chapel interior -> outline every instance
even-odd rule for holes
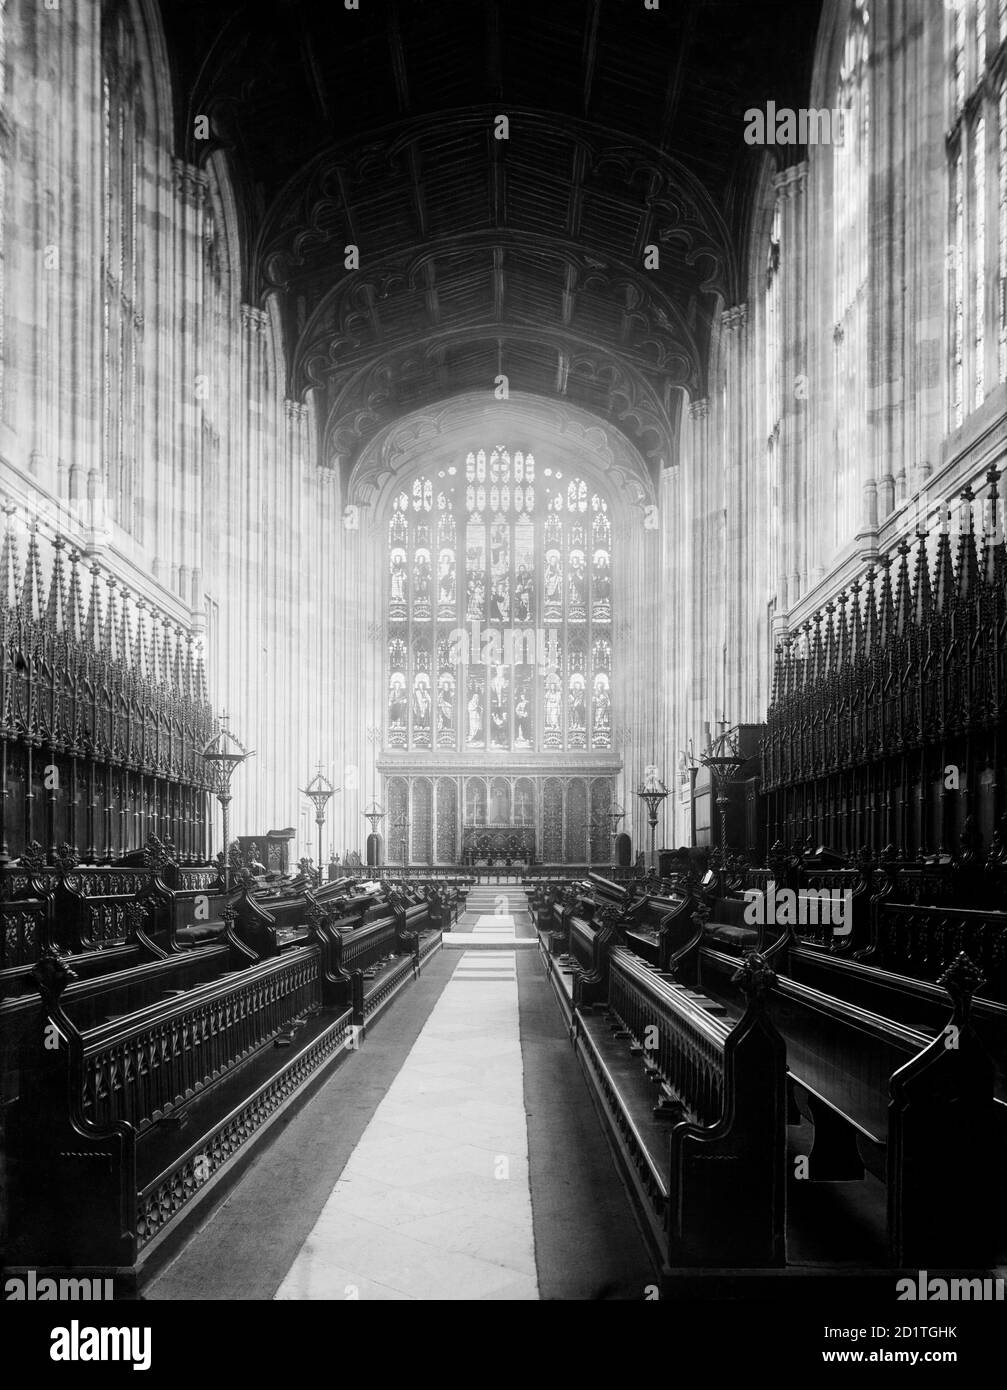
[[[11,1279],[111,1278],[117,1299],[349,1300],[840,1299],[930,1270],[968,1281],[1007,1275],[1007,595],[1007,0],[0,0],[0,1266]]]

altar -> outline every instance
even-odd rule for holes
[[[531,827],[497,826],[464,826],[462,838],[462,859],[464,864],[509,864],[518,863],[533,864],[535,857],[535,830]]]

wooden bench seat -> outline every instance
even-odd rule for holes
[[[946,992],[938,984],[893,972],[868,963],[809,949],[802,944],[793,943],[778,963],[781,972],[798,981],[866,1010],[897,1021],[931,1038],[937,1035],[947,1024],[948,1002]],[[998,1100],[1007,1103],[1007,1004],[987,998],[980,992],[972,1001],[971,1018],[975,1031],[996,1064],[995,1089]]]
[[[715,903],[706,926],[706,937],[717,943],[724,949],[736,955],[742,955],[745,949],[755,949],[759,941],[759,927],[746,923],[744,914],[748,905],[744,899],[732,898],[720,898]]]
[[[897,901],[880,894],[875,900],[870,944],[856,954],[856,959],[887,971],[921,980],[935,981],[963,950],[983,974],[985,980],[979,996],[1007,1004],[1007,912],[990,910],[972,910],[953,905],[927,906]]]
[[[238,1077],[244,1064],[262,1053],[325,1004],[321,946],[314,945],[186,990],[183,994],[145,1006],[112,1021],[79,1029],[63,1006],[59,965],[44,961],[39,969],[46,1012],[62,1035],[59,1049],[36,1051],[30,1084],[25,1084],[11,1118],[17,1217],[10,1226],[14,1261],[134,1266],[155,1230],[185,1205],[199,1183],[187,1189],[181,1174],[167,1210],[144,1206],[144,1197],[160,1179],[171,1156],[184,1167],[188,1133],[206,1159],[205,1181],[213,1164],[210,1157],[230,1113],[234,1089],[255,1093],[252,1076]],[[328,1054],[345,1043],[351,1023],[349,1008],[331,1011]],[[189,1109],[199,1096],[204,1098],[198,1127]],[[277,1073],[284,1064],[277,1053],[271,1067]]]
[[[942,1031],[933,1036],[781,975],[770,999],[770,1016],[786,1043],[789,1074],[812,1095],[817,1137],[811,1155],[811,1177],[862,1177],[865,1161],[888,1186],[890,1255],[893,1265],[982,1267],[993,1258],[997,1234],[990,1214],[999,1211],[992,1175],[1002,1127],[994,1092],[994,1064],[975,1030],[971,1015],[970,963],[959,961],[949,985],[957,1002]],[[737,959],[704,945],[699,957],[698,987],[738,1012]],[[873,1153],[851,1142],[857,1132],[874,1147]]]
[[[747,968],[752,1003],[737,1023],[622,946],[611,950],[608,1011],[616,1032],[628,1037],[644,1064],[621,1078],[587,1008],[575,1010],[574,1042],[603,1111],[608,1112],[661,1257],[671,1267],[777,1267],[785,1262],[786,1117],[786,1062],[783,1042],[766,1015],[764,997],[772,978],[757,959]],[[665,1156],[655,1124],[655,1109],[674,1119]],[[652,1101],[649,1120],[641,1108],[640,1076],[650,1079]]]
[[[8,1109],[8,1168],[13,1196],[8,1263],[134,1267],[146,1260],[177,1216],[188,1210],[210,1178],[289,1103],[299,1088],[359,1040],[440,944],[424,895],[410,893],[391,903],[375,893],[344,895],[322,906],[309,894],[273,898],[269,914],[255,901],[246,881],[240,895],[243,911],[227,908],[223,941],[181,952],[93,981],[73,982],[64,959],[50,952],[34,968],[41,999],[17,999],[0,1008],[0,1044],[16,1082]],[[46,1021],[60,1039],[53,1050],[40,1046]],[[266,947],[258,958],[248,941]]]

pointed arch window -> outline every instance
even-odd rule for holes
[[[997,332],[998,378],[1001,382],[1007,379],[1007,85],[1003,85],[999,93],[997,101]],[[1004,25],[1002,21],[1000,32],[1004,38]]]
[[[982,405],[994,382],[1007,380],[1007,85],[999,50],[1007,34],[1007,6],[1000,0],[951,0],[948,30],[949,53],[950,127],[947,139],[949,166],[949,410],[951,427],[958,428],[973,410]]]
[[[858,527],[858,470],[864,456],[863,425],[866,415],[867,326],[870,139],[871,122],[869,80],[870,20],[866,0],[852,0],[848,25],[833,107],[844,112],[842,142],[833,146],[833,225],[834,479],[834,546],[838,548],[850,540]]]
[[[116,522],[140,539],[142,518],[137,472],[142,434],[142,394],[141,371],[143,324],[141,248],[138,209],[145,127],[136,38],[125,4],[109,6],[102,27],[102,110],[101,114],[103,227],[102,256],[102,442],[108,504]]]
[[[0,0],[0,117],[4,117],[0,124],[0,213],[0,418],[6,412],[6,337],[5,333],[6,315],[6,213],[8,148],[3,132],[6,123],[7,103],[7,0]]]
[[[612,529],[608,499],[581,477],[538,466],[532,453],[499,447],[471,451],[460,465],[413,478],[394,498],[387,536],[387,745],[390,749],[471,751],[552,750],[606,750],[612,747]]]
[[[782,413],[780,358],[781,279],[780,274],[782,247],[782,219],[780,195],[775,195],[765,270],[764,313],[765,409],[767,482],[771,539],[770,544],[771,553],[779,553],[780,544],[780,491],[778,450]],[[726,410],[721,413],[726,422]]]

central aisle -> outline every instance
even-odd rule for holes
[[[531,1200],[515,952],[479,950],[462,954],[452,975],[387,1094],[378,1107],[275,1297],[279,1299],[538,1299]]]
[[[143,1288],[143,1299],[520,1300],[645,1299],[654,1274],[536,946],[525,892],[492,884],[494,897],[474,889],[456,932],[445,933],[445,945],[354,1052],[283,1123],[162,1268]],[[509,945],[492,939],[507,932]]]

